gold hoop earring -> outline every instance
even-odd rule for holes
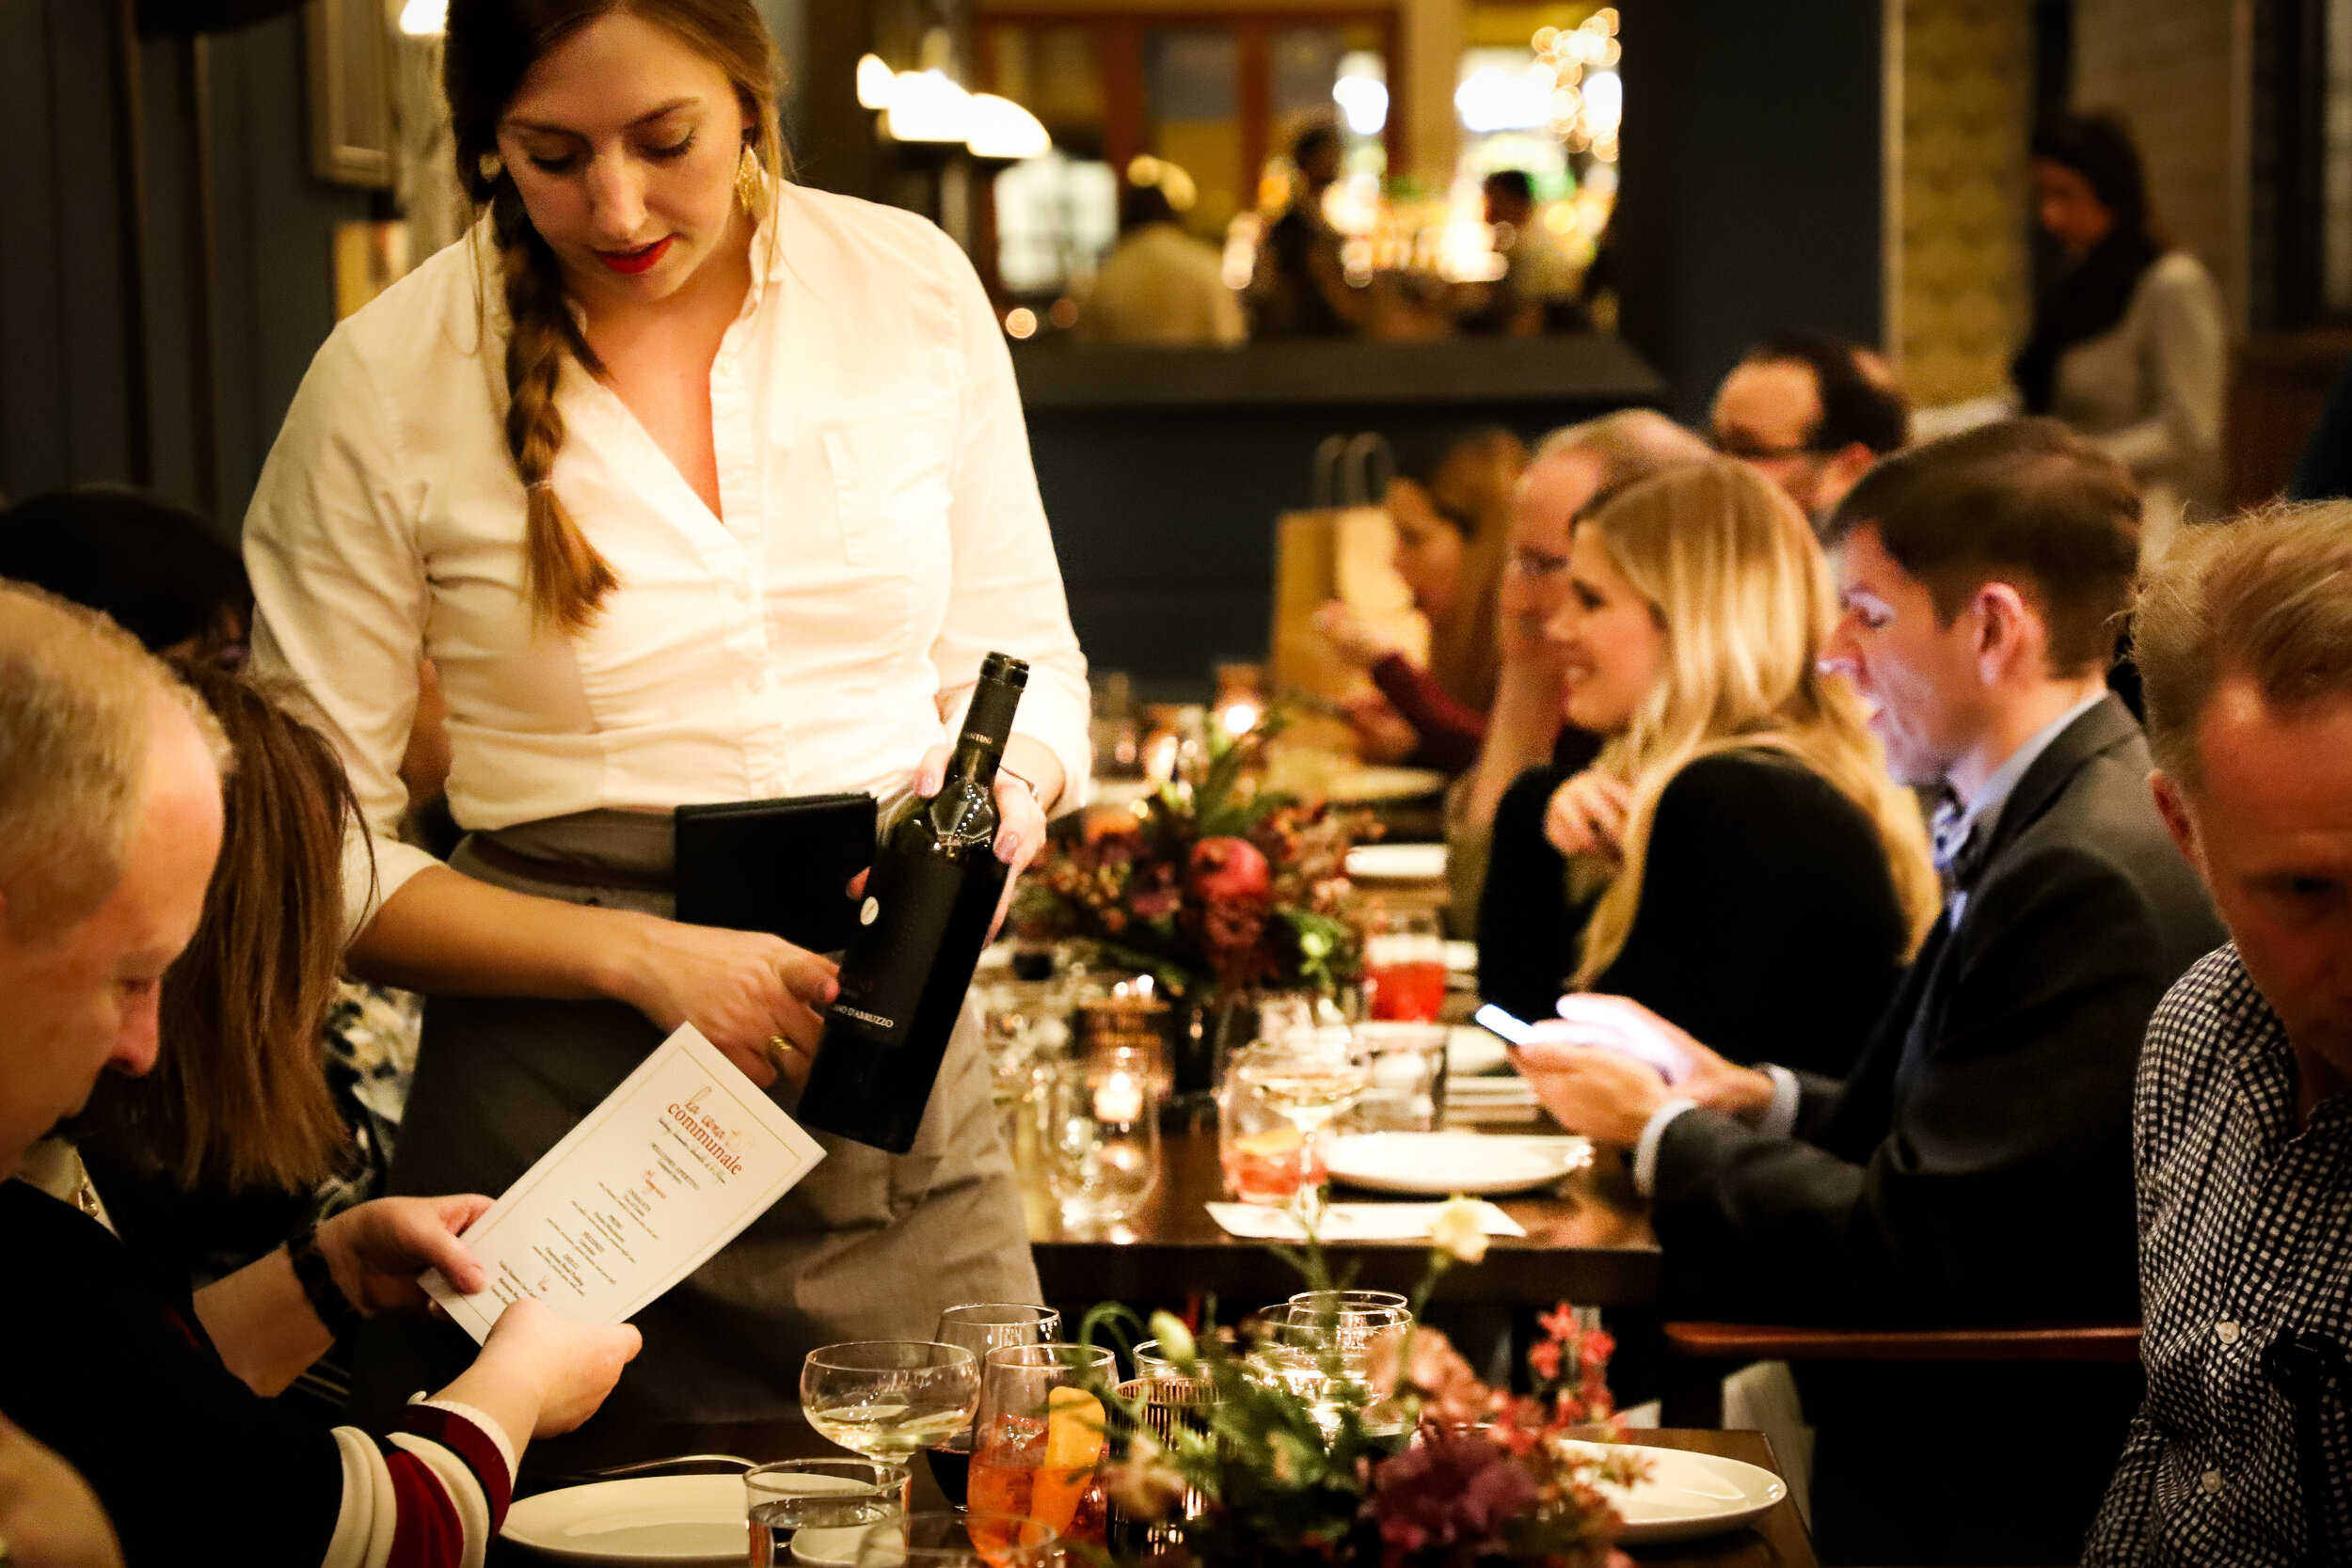
[[[764,171],[750,143],[743,144],[736,173],[735,187],[738,202],[745,214],[757,217],[765,191]]]

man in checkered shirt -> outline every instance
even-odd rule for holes
[[[2352,1562],[2352,501],[2280,507],[2178,544],[2139,604],[2137,633],[2159,809],[2209,887],[2234,941],[2200,962],[2169,994],[2151,1025],[2137,1082],[2135,1121],[2148,1392],[2090,1542],[2087,1563],[2311,1564]]]

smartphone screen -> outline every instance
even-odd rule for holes
[[[1485,1004],[1472,1015],[1474,1022],[1516,1047],[1528,1043],[1533,1032],[1530,1024],[1494,1004]]]

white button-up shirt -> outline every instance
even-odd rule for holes
[[[715,517],[614,392],[569,364],[558,394],[568,435],[551,477],[557,493],[620,578],[594,626],[575,637],[535,626],[525,593],[525,495],[503,443],[505,312],[484,230],[445,249],[336,329],[308,372],[262,473],[244,532],[257,605],[256,662],[307,688],[347,764],[376,853],[375,903],[357,876],[346,912],[352,932],[431,857],[395,838],[406,796],[397,772],[416,708],[418,657],[435,660],[449,702],[452,815],[466,829],[490,830],[600,808],[634,809],[902,786],[928,746],[951,736],[986,652],[1003,649],[1032,665],[1015,728],[1055,751],[1073,799],[1089,770],[1087,682],[1032,469],[1009,356],[990,306],[962,253],[923,218],[849,198],[787,185],[753,245],[755,281],[712,365],[710,389],[722,515]]]

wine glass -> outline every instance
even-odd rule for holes
[[[809,1423],[827,1439],[853,1451],[894,1464],[903,1464],[916,1452],[954,1435],[971,1421],[979,1398],[979,1363],[971,1349],[941,1342],[878,1340],[834,1344],[807,1354],[801,1379],[801,1400]]]
[[[1057,1338],[1061,1324],[1058,1313],[1047,1307],[1009,1303],[984,1303],[955,1306],[943,1312],[934,1333],[940,1342],[963,1346],[984,1363],[988,1352],[1003,1346],[1049,1342]],[[971,1432],[968,1426],[946,1442],[926,1449],[926,1460],[947,1500],[959,1508],[964,1505],[971,1447]]]
[[[908,1473],[901,1467],[869,1460],[798,1459],[755,1466],[744,1475],[749,1520],[751,1568],[765,1568],[810,1560],[807,1540],[797,1556],[793,1544],[803,1532],[846,1532],[849,1544],[861,1541],[866,1527],[900,1516],[905,1510]]]
[[[1094,1390],[1117,1386],[1115,1356],[1106,1347],[1054,1342],[993,1349],[984,1363],[969,1482],[972,1509],[1035,1519],[1067,1542],[1102,1547],[1106,1544],[1107,1506],[1099,1469],[1107,1447],[1107,1411]]]
[[[1288,1304],[1294,1306],[1320,1307],[1327,1304],[1337,1312],[1388,1307],[1402,1309],[1409,1307],[1409,1298],[1402,1292],[1350,1289],[1325,1291],[1300,1291],[1288,1298]]]
[[[1356,1101],[1372,1082],[1370,1052],[1343,1030],[1301,1029],[1249,1047],[1235,1056],[1232,1072],[1242,1088],[1260,1096],[1290,1120],[1307,1145],[1315,1145],[1324,1127]],[[1301,1185],[1295,1201],[1302,1220],[1311,1221],[1322,1204],[1321,1160],[1315,1161],[1317,1181]]]
[[[855,1560],[859,1568],[1043,1568],[1057,1560],[1057,1533],[1034,1520],[983,1511],[914,1513],[867,1529]]]

